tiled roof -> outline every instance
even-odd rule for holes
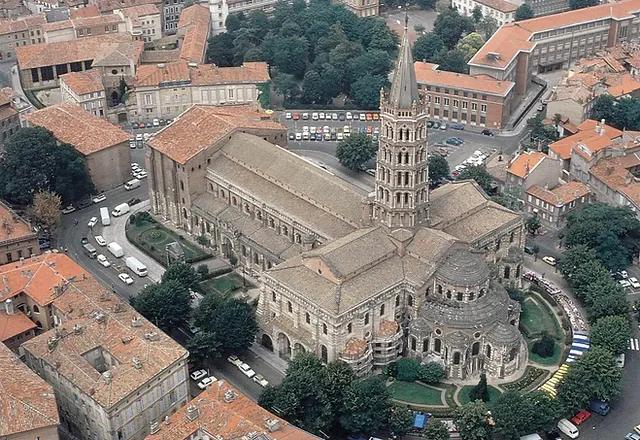
[[[178,24],[178,33],[184,36],[180,48],[180,58],[185,61],[199,63],[204,62],[208,36],[209,35],[211,16],[207,7],[200,4],[195,4],[182,10]]]
[[[640,157],[639,153],[634,153],[623,156],[604,158],[600,159],[595,165],[590,168],[590,175],[604,184],[613,190],[618,192],[626,197],[629,201],[635,205],[635,210],[640,209],[640,179],[634,176],[628,169],[640,167]]]
[[[640,89],[640,82],[630,74],[627,73],[620,76],[614,80],[608,88],[609,94],[615,97],[619,97],[635,92]]]
[[[476,0],[476,2],[486,6],[489,8],[505,13],[515,12],[518,7],[518,5],[509,2],[504,0]]]
[[[472,58],[468,64],[504,69],[519,52],[529,52],[535,44],[530,40],[534,33],[570,26],[574,24],[614,18],[619,19],[633,17],[633,12],[640,11],[640,0],[624,0],[614,3],[608,3],[586,8],[504,24],[498,30]],[[497,57],[491,54],[499,54]]]
[[[599,124],[596,120],[587,119],[577,127],[578,131],[577,133],[557,141],[549,145],[549,149],[553,152],[560,158],[564,160],[569,160],[574,150],[584,157],[588,158],[588,154],[593,154],[602,149],[613,144],[613,140],[623,135],[622,132],[615,128],[605,124],[601,134],[596,131]]]
[[[101,72],[97,69],[91,69],[83,72],[73,72],[62,75],[59,77],[72,91],[78,95],[82,95],[90,93],[104,91],[105,89],[102,80]]]
[[[509,165],[506,171],[520,178],[524,178],[540,164],[544,160],[548,158],[547,154],[535,151],[529,151],[518,155]]]
[[[196,67],[190,67],[186,61],[177,61],[160,67],[156,64],[142,64],[137,70],[133,85],[137,87],[145,87],[149,86],[156,87],[164,83],[189,81],[193,85],[199,86],[206,85],[239,84],[246,83],[250,84],[263,83],[269,81],[268,65],[264,62],[245,62],[242,66],[234,67],[220,67],[210,64],[201,64]]]
[[[68,103],[62,103],[53,106],[47,107],[27,115],[26,119],[32,126],[39,126],[51,131],[58,140],[71,144],[82,154],[86,156],[105,149],[128,141],[129,135],[120,128],[105,120],[89,113],[76,104]]]
[[[184,165],[189,159],[235,131],[257,129],[285,131],[285,127],[264,113],[260,112],[255,108],[247,105],[227,106],[214,106],[196,105],[187,110],[170,125],[154,135],[148,143],[150,147],[166,155],[173,160]]]
[[[188,352],[176,342],[137,313],[129,304],[91,277],[74,279],[54,301],[53,306],[63,317],[63,324],[26,342],[22,346],[30,355],[43,361],[107,411],[138,390],[148,387],[149,381],[188,356]],[[94,349],[99,349],[109,353],[116,364],[110,366],[108,377],[99,371],[82,355]]]
[[[190,439],[192,434],[199,432],[213,438],[236,439],[260,439],[265,438],[277,440],[320,440],[316,436],[306,432],[279,418],[261,407],[224,381],[218,381],[168,418],[168,423],[160,423],[160,432],[147,436],[145,440],[185,440]],[[277,429],[270,432],[266,425],[267,420],[278,421]],[[189,407],[197,409],[197,417],[190,420],[186,417]],[[254,437],[261,433],[267,433],[269,437]]]
[[[163,2],[159,0],[93,0],[93,3],[97,6],[101,13],[111,12],[116,9],[121,9],[129,7],[147,4],[154,4],[160,6]]]
[[[559,207],[570,203],[573,201],[590,194],[590,190],[584,183],[576,181],[572,181],[554,188],[550,190],[537,185],[533,185],[526,190],[527,193],[554,206]]]
[[[4,342],[14,337],[30,330],[36,328],[36,324],[32,321],[21,311],[17,309],[11,314],[7,314],[2,304],[3,309],[0,309],[0,342]]]
[[[28,432],[38,429],[57,426],[60,422],[55,398],[52,387],[20,361],[18,357],[0,342],[0,396],[0,438],[33,438]]]
[[[0,201],[0,245],[4,245],[10,241],[27,239],[35,237],[35,234],[29,224],[15,213],[6,205]]]
[[[77,8],[70,8],[70,18],[74,19],[77,18],[85,17],[100,16],[100,11],[95,4],[89,4],[85,6]]]
[[[21,32],[34,29],[42,26],[46,23],[46,19],[43,13],[38,15],[22,17],[17,19],[13,20],[8,19],[0,20],[0,35],[10,34],[16,32]]]
[[[89,275],[86,271],[64,254],[48,252],[44,254],[26,259],[21,262],[10,263],[0,266],[0,302],[23,293],[41,306],[49,305],[59,293],[61,288],[71,279]]]
[[[117,51],[127,55],[132,63],[137,63],[143,46],[143,42],[133,41],[130,35],[118,34],[111,34],[66,41],[28,45],[15,48],[19,69],[24,69],[100,59],[107,56],[112,52]]]
[[[506,96],[514,86],[514,83],[509,81],[502,81],[494,79],[485,75],[475,76],[439,70],[435,70],[433,64],[416,61],[414,65],[418,84],[432,85],[436,85],[461,89],[471,90],[475,92],[483,93],[501,96]]]
[[[121,10],[124,15],[134,19],[140,17],[151,15],[156,15],[161,13],[157,5],[150,3],[133,6],[128,7],[121,9]]]

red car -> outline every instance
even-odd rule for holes
[[[377,113],[373,113],[373,115],[372,116],[374,121],[378,121],[380,118],[379,119],[379,114]]]
[[[294,120],[299,120],[300,118],[300,114],[298,113],[293,113],[292,118]]]
[[[583,423],[588,419],[591,417],[591,413],[588,411],[584,410],[580,410],[575,416],[573,416],[570,420],[573,424],[577,426]]]
[[[372,114],[370,113],[366,113],[366,119],[367,121],[371,121],[373,118]]]

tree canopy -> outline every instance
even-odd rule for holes
[[[472,18],[460,15],[456,9],[452,7],[439,14],[434,22],[433,32],[440,37],[448,49],[453,49],[464,34],[465,35],[475,31],[475,26]]]
[[[624,97],[617,99],[607,94],[602,94],[595,101],[591,111],[591,118],[598,120],[605,119],[606,123],[619,129],[640,130],[640,98],[636,97]]]
[[[598,5],[600,3],[599,0],[569,0],[569,6],[572,10],[584,8]]]
[[[433,63],[439,63],[443,55],[447,50],[443,40],[439,35],[434,32],[429,32],[418,37],[415,42],[413,48],[413,56],[416,61],[425,61]]]
[[[59,223],[61,215],[61,199],[59,195],[49,191],[38,191],[33,198],[33,202],[29,208],[29,212],[37,225],[46,228],[53,229]]]
[[[522,3],[516,10],[514,18],[515,20],[516,21],[526,20],[534,17],[534,12],[530,5],[527,3]]]
[[[475,180],[476,182],[485,192],[490,193],[494,191],[493,184],[493,180],[492,176],[488,173],[484,165],[480,165],[478,166],[470,166],[464,169],[458,176],[458,180],[464,180],[468,179]]]
[[[454,421],[462,438],[466,440],[489,440],[492,438],[488,422],[488,409],[485,403],[481,401],[475,401],[466,404],[456,409],[454,413]]]
[[[376,152],[376,147],[372,141],[371,137],[365,134],[355,133],[349,137],[339,142],[336,151],[336,156],[342,165],[352,170],[357,170],[361,169],[365,163],[373,158]]]
[[[438,154],[431,154],[428,159],[429,175],[430,181],[437,182],[450,175],[450,170],[449,165],[445,158]]]
[[[147,319],[165,331],[169,331],[174,327],[184,322],[189,317],[190,309],[190,295],[187,287],[183,285],[177,280],[168,280],[168,281],[156,284],[151,284],[142,289],[137,296],[131,298],[130,301],[133,307]]]
[[[492,414],[495,420],[495,432],[499,434],[500,438],[507,440],[517,440],[522,436],[534,432],[550,429],[553,425],[557,417],[559,410],[556,400],[539,391],[534,391],[527,394],[522,394],[517,391],[507,391],[501,395],[492,407]]]
[[[32,203],[35,194],[40,191],[54,192],[60,196],[63,203],[75,202],[96,191],[87,170],[84,158],[71,145],[58,142],[51,132],[40,127],[21,128],[4,143],[4,154],[0,158],[0,196],[14,203],[25,205]]]
[[[631,336],[631,325],[627,316],[606,316],[599,319],[592,325],[590,335],[592,344],[609,350],[612,354],[617,355],[626,351],[629,340]]]
[[[176,281],[186,288],[193,290],[199,290],[200,275],[196,271],[190,264],[183,262],[175,262],[168,267],[161,277],[161,282],[167,282],[172,280]]]
[[[475,54],[484,44],[485,42],[484,38],[480,34],[476,32],[472,32],[460,39],[456,45],[456,47],[460,52],[464,54],[465,63],[469,61]]]

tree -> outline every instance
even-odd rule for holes
[[[449,8],[446,10],[439,14],[434,22],[433,32],[440,37],[448,49],[453,49],[463,35],[473,32],[475,28],[473,21],[470,17],[461,16],[455,8]]]
[[[473,20],[476,24],[480,22],[483,17],[482,11],[480,7],[476,5],[472,11],[472,18]]]
[[[299,98],[300,94],[300,89],[296,80],[293,75],[282,73],[277,73],[273,79],[274,90],[278,93],[284,97],[285,104],[294,101]]]
[[[377,109],[379,105],[380,90],[387,84],[386,78],[380,75],[372,75],[367,73],[363,76],[351,84],[351,92],[350,94],[355,103],[361,108],[368,109]]]
[[[182,323],[189,317],[190,307],[190,297],[188,289],[178,281],[173,280],[156,284],[152,284],[142,289],[138,295],[131,298],[130,302],[137,311],[150,321],[158,326],[165,331],[169,331],[176,326]]]
[[[599,0],[569,0],[569,5],[572,10],[584,8],[598,5],[599,4]]]
[[[432,32],[424,34],[417,38],[413,47],[413,53],[414,59],[421,61],[425,61],[434,63],[438,63],[443,55],[447,51],[444,43],[440,36]]]
[[[484,402],[479,401],[475,401],[466,404],[456,409],[454,413],[454,422],[462,438],[466,440],[491,440],[491,433],[488,424],[488,409]]]
[[[233,36],[231,32],[225,32],[210,37],[208,40],[206,54],[207,62],[214,64],[220,67],[224,67],[233,66]]]
[[[483,18],[480,22],[476,24],[476,32],[480,33],[486,41],[496,32],[499,26],[497,20],[492,17],[488,16]]]
[[[62,202],[60,196],[52,192],[44,190],[45,191],[38,191],[34,196],[32,205],[30,206],[29,213],[37,225],[50,230],[54,229],[58,224],[60,220],[60,211]]]
[[[469,68],[467,64],[466,54],[459,49],[458,48],[447,51],[445,55],[441,58],[438,70],[447,71],[466,74]]]
[[[183,262],[175,262],[170,265],[162,275],[161,280],[164,283],[173,280],[179,283],[185,288],[193,290],[199,290],[200,275],[196,271],[190,264]]]
[[[481,373],[480,379],[478,384],[470,390],[469,397],[471,401],[480,400],[484,402],[489,402],[489,395],[487,383],[486,374],[485,373]]]
[[[494,195],[492,198],[493,201],[511,210],[516,211],[520,210],[522,206],[520,199],[521,192],[521,188],[514,186],[508,186],[503,189],[501,193]]]
[[[507,391],[501,395],[492,407],[492,411],[495,421],[495,432],[499,434],[500,438],[511,440],[517,440],[522,436],[532,432],[550,429],[553,425],[559,412],[556,401],[540,391],[535,391],[524,395],[517,391]]]
[[[616,366],[615,357],[606,349],[594,346],[576,361],[568,371],[566,375],[559,385],[557,397],[565,412],[573,412],[585,407],[590,400],[597,399],[608,401],[614,398],[620,393],[622,376],[620,368]]]
[[[364,134],[354,133],[349,137],[339,142],[336,151],[336,156],[342,165],[352,170],[358,170],[362,168],[365,163],[373,158],[376,152],[376,148],[373,143],[370,136]]]
[[[539,218],[536,214],[532,216],[528,217],[525,222],[525,227],[528,233],[532,235],[536,235],[536,234],[542,226]]]
[[[597,257],[595,251],[587,246],[580,244],[572,247],[565,251],[558,261],[557,266],[560,272],[572,285],[576,286],[576,281],[581,285],[584,281],[575,280],[573,275],[580,266],[591,262],[600,266],[603,270],[607,270],[597,261]],[[590,276],[593,272],[589,271],[588,273]],[[603,273],[607,276],[608,276],[608,273]],[[591,279],[585,283],[586,285]]]
[[[618,99],[615,111],[614,119],[612,122],[614,126],[621,129],[636,130],[640,130],[640,99],[637,97],[626,96]]]
[[[422,371],[422,367],[419,361],[415,359],[411,358],[402,358],[397,361],[396,364],[397,371],[396,375],[396,379],[401,381],[412,382],[420,378]]]
[[[527,3],[522,3],[516,10],[514,17],[515,21],[520,21],[529,19],[534,17],[534,12],[530,5]]]
[[[535,341],[532,348],[532,351],[542,357],[545,358],[552,356],[554,352],[555,346],[555,341],[547,332],[543,332],[541,338]]]
[[[222,354],[220,350],[221,344],[217,337],[216,333],[210,332],[202,332],[192,337],[187,344],[186,348],[188,349],[190,358],[197,363],[204,363],[221,357]]]
[[[610,279],[605,282],[599,282],[588,286],[585,290],[586,307],[589,320],[593,322],[604,316],[625,315],[629,312],[629,304],[625,293],[619,284]]]
[[[426,440],[450,440],[450,435],[448,429],[440,420],[434,418],[430,418],[426,427],[424,433]]]
[[[468,167],[461,172],[458,177],[458,180],[474,180],[485,192],[489,193],[493,192],[493,180],[492,176],[488,173],[486,169],[482,164],[478,166],[472,166]]]
[[[592,325],[590,336],[592,345],[608,349],[612,354],[617,355],[626,351],[628,342],[631,336],[631,328],[629,320],[626,316],[606,316],[599,319]]]
[[[376,431],[386,426],[388,421],[391,404],[390,394],[385,385],[383,380],[378,377],[373,377],[365,379],[353,381],[345,393],[344,411],[339,418],[341,426],[349,433],[371,432]]]
[[[414,418],[413,413],[406,407],[398,405],[392,405],[389,411],[389,413],[387,425],[390,431],[396,436],[401,437],[408,433],[412,426]]]
[[[432,182],[437,182],[445,178],[450,176],[450,172],[449,165],[445,158],[438,154],[431,154],[428,159],[429,177]]]
[[[440,363],[434,362],[428,362],[427,364],[423,365],[419,376],[419,380],[426,383],[431,384],[439,383],[443,380],[445,376],[445,372],[443,367]]]
[[[332,410],[336,415],[345,411],[344,407],[345,395],[346,391],[352,382],[357,379],[352,368],[348,364],[338,361],[328,364],[326,368],[327,380],[324,390],[328,404],[330,405]]]
[[[253,308],[245,301],[235,298],[225,298],[215,294],[209,294],[202,300],[196,315],[196,325],[204,331],[215,332],[220,343],[220,350],[226,353],[244,351],[253,343],[258,327]]]
[[[465,62],[468,62],[483,45],[484,45],[485,41],[483,37],[477,32],[472,32],[465,36],[457,43],[456,48],[464,54]]]
[[[616,111],[616,101],[614,97],[608,94],[600,94],[595,100],[592,107],[591,112],[591,118],[599,121],[603,119],[610,124],[615,123]]]
[[[0,159],[0,196],[16,204],[27,205],[31,203],[35,194],[40,191],[48,191],[57,193],[64,203],[73,202],[93,193],[95,189],[87,171],[83,157],[71,145],[58,142],[51,132],[40,127],[21,128],[5,142],[3,155]]]

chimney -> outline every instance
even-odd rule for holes
[[[102,376],[105,382],[105,383],[109,384],[111,383],[112,375],[110,371],[106,371],[102,373]]]
[[[190,404],[187,408],[186,412],[186,416],[189,421],[193,421],[199,417],[199,409],[195,406]]]
[[[265,425],[267,429],[271,432],[277,431],[280,427],[280,421],[277,419],[265,419]]]
[[[141,320],[139,316],[135,316],[137,317],[132,318],[131,323],[132,327],[140,327],[142,324]]]
[[[15,312],[13,304],[13,302],[11,299],[7,299],[4,304],[5,308],[5,311],[7,315],[13,315]]]
[[[132,363],[133,367],[137,369],[141,369],[142,368],[142,364],[140,360],[136,357],[133,357],[132,359]]]
[[[160,429],[160,424],[157,422],[155,421],[150,424],[150,434],[156,434]]]

